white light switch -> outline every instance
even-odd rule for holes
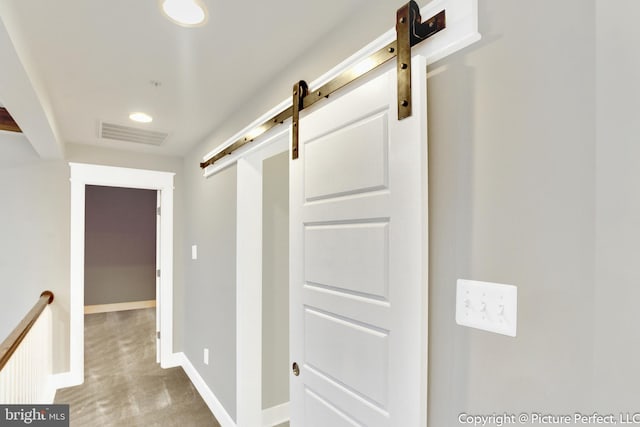
[[[192,260],[197,260],[197,245],[192,245],[191,250],[191,254]]]
[[[517,286],[467,280],[458,279],[457,284],[456,309],[456,324],[466,326],[515,337],[517,328]]]
[[[203,361],[205,365],[208,365],[209,363],[209,349],[207,348],[205,348],[203,352]]]

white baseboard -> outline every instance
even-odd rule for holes
[[[180,364],[213,414],[216,418],[222,427],[236,427],[236,423],[229,414],[205,382],[184,353],[175,353],[174,356],[178,360],[180,360]]]
[[[160,366],[164,369],[172,368],[180,366],[184,365],[183,364],[184,357],[184,353],[180,352],[181,353],[173,353],[167,358],[163,359],[161,358]]]
[[[156,307],[156,300],[137,301],[122,303],[103,304],[93,305],[84,305],[84,314],[90,314],[120,311],[133,310],[138,309],[151,308]]]
[[[276,426],[290,420],[289,402],[262,410],[262,427],[269,427]]]
[[[71,372],[62,372],[64,373],[53,374],[51,381],[52,385],[55,390],[75,386],[80,384],[75,381]]]

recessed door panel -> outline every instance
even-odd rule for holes
[[[332,315],[316,311],[308,308],[305,312],[305,359],[306,363],[320,373],[340,384],[355,394],[361,396],[382,409],[386,409],[388,398],[388,331],[381,330],[375,327]]]
[[[340,290],[344,292],[369,296],[379,299],[386,300],[388,296],[388,224],[384,222],[363,223],[311,226],[305,227],[305,282]]]

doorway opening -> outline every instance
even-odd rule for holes
[[[237,237],[237,342],[237,425],[280,426],[289,420],[289,238],[289,205],[288,150],[289,132],[285,131],[274,135],[256,147],[255,151],[237,161],[238,200]]]
[[[262,216],[263,220],[262,235],[263,278],[262,283],[262,403],[263,416],[269,413],[278,423],[288,418],[289,386],[289,210],[289,153],[286,151],[263,160],[263,173]]]
[[[155,290],[157,338],[157,359],[163,368],[175,366],[175,358],[173,354],[173,215],[173,173],[85,164],[70,163],[71,173],[71,235],[70,308],[70,372],[64,386],[81,385],[84,380],[84,330],[85,276],[91,271],[85,271],[85,233],[87,188],[92,191],[91,186],[116,187],[127,189],[152,190],[157,194],[156,216],[156,281]]]
[[[142,189],[87,185],[85,191],[85,314],[89,314],[156,307],[156,255],[157,230],[156,223],[157,191]]]
[[[123,311],[155,308],[158,283],[157,277],[159,232],[157,217],[158,191],[144,189],[89,185],[85,185],[85,294],[84,309],[85,315],[103,314],[97,318],[124,317]],[[159,329],[159,319],[151,309],[146,311],[155,324],[144,341],[154,342],[156,334]],[[159,345],[156,345],[156,364],[160,361]],[[85,341],[96,337],[87,336],[85,328]]]

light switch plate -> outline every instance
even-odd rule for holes
[[[208,348],[204,348],[203,355],[203,361],[205,365],[208,365],[209,363],[209,350]]]
[[[461,325],[515,337],[517,329],[517,287],[512,285],[459,279],[457,283],[456,310],[456,323]]]
[[[192,260],[197,260],[197,245],[192,245],[191,250],[191,254]]]

